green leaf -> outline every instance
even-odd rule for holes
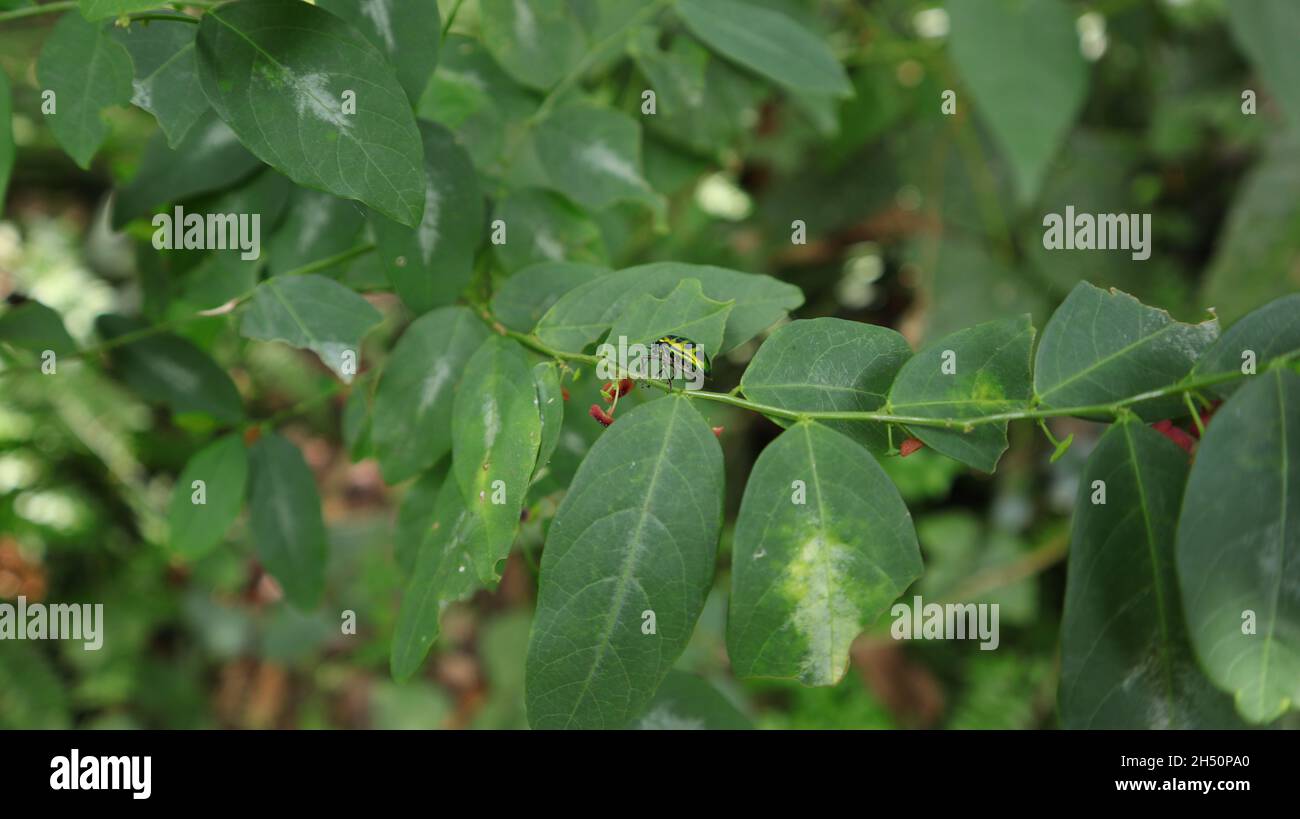
[[[921,350],[902,367],[891,389],[887,406],[894,414],[924,417],[968,420],[1026,409],[1031,391],[1029,362],[1034,330],[1027,315],[980,324],[938,339]],[[967,429],[914,425],[907,427],[914,436],[939,452],[985,472],[992,472],[1007,446],[1007,421],[973,424]]]
[[[541,433],[534,476],[547,467],[557,447],[563,427],[564,413],[564,401],[560,378],[560,364],[553,361],[539,363],[534,366],[532,372],[538,410],[541,422]]]
[[[205,12],[196,38],[201,85],[212,106],[254,154],[299,184],[361,202],[405,225],[417,226],[424,208],[423,164],[420,138],[408,98],[382,54],[359,32],[326,11],[295,0],[241,0]],[[347,113],[347,92],[354,92],[355,114]]]
[[[713,355],[721,348],[727,319],[734,306],[734,301],[719,301],[705,297],[699,279],[682,279],[666,297],[660,298],[645,292],[630,303],[624,311],[613,323],[609,336],[610,342],[617,344],[619,338],[625,338],[627,344],[650,344],[664,335],[677,335],[701,345],[707,354]]]
[[[9,80],[6,73],[0,70],[0,206],[3,205],[14,162],[16,150],[12,129],[12,98]]]
[[[1262,372],[1270,361],[1282,358],[1293,358],[1300,353],[1300,292],[1277,299],[1251,312],[1235,323],[1197,360],[1191,372],[1194,378],[1243,372],[1248,360],[1253,362],[1256,372]],[[1209,389],[1224,397],[1237,390],[1243,383],[1238,380],[1215,385]]]
[[[319,498],[313,474],[296,446],[277,434],[270,433],[262,436],[249,450],[250,470],[249,497],[251,531],[259,559],[280,584],[290,604],[299,609],[315,608],[319,603],[324,592],[327,545]]]
[[[440,632],[440,615],[449,603],[466,598],[482,586],[473,568],[474,556],[483,552],[483,520],[468,509],[453,476],[448,476],[437,495],[436,507],[429,521],[417,557],[414,572],[404,592],[391,646],[390,665],[393,678],[404,681],[419,669],[430,647]]]
[[[368,388],[351,390],[345,405],[341,422],[341,430],[343,441],[352,464],[371,456],[373,449],[371,442],[372,430],[372,415],[370,405],[370,392]]]
[[[352,201],[307,188],[294,188],[291,194],[286,217],[270,239],[267,266],[271,275],[277,275],[341,253],[355,246],[366,221],[365,210]],[[332,267],[317,273],[327,275],[338,268]]]
[[[737,521],[733,549],[731,598],[727,635],[728,653],[737,676],[790,678],[808,685],[834,685],[847,669],[850,645],[922,572],[920,553],[909,512],[891,481],[865,448],[828,427],[804,421],[785,431],[761,453],[748,480]]]
[[[533,88],[547,90],[581,62],[587,49],[586,37],[565,0],[480,0],[483,43],[500,65],[518,82]]]
[[[885,327],[833,318],[794,321],[779,328],[764,342],[742,375],[741,387],[747,399],[792,411],[870,411],[878,409],[884,404],[895,376],[912,353],[910,347],[900,334]],[[825,425],[857,441],[873,451],[883,451],[888,443],[884,424],[828,421]]]
[[[1196,359],[1217,338],[1219,325],[1213,320],[1194,325],[1174,321],[1165,311],[1145,306],[1131,296],[1116,290],[1106,291],[1081,281],[1047,322],[1036,356],[1034,386],[1042,407],[1063,408],[1109,403],[1179,382],[1190,371]],[[1138,403],[1132,407],[1144,419],[1154,420],[1183,414],[1182,403],[1177,396]]]
[[[40,354],[47,350],[51,350],[60,356],[76,352],[77,345],[65,329],[62,319],[58,313],[42,303],[32,300],[27,300],[11,306],[0,314],[0,341],[8,342],[16,347]]]
[[[434,467],[422,474],[408,486],[398,507],[393,536],[394,557],[404,577],[408,578],[413,575],[422,545],[433,526],[439,493],[448,482],[450,463],[443,459]],[[454,486],[454,478],[449,482]]]
[[[551,525],[542,557],[538,600],[526,665],[526,700],[530,725],[535,728],[622,728],[647,709],[661,681],[686,646],[712,582],[716,548],[722,516],[723,466],[721,450],[709,426],[685,397],[669,396],[635,407],[604,432],[582,464]],[[653,634],[642,631],[650,625],[648,612],[654,612]]]
[[[104,25],[91,23],[78,14],[67,13],[62,16],[45,42],[37,63],[38,82],[42,91],[53,91],[54,113],[45,115],[54,138],[82,169],[86,169],[108,133],[108,125],[101,115],[103,108],[128,105],[132,94],[132,63],[127,51],[108,34]]]
[[[1295,592],[1300,583],[1300,453],[1300,375],[1279,367],[1255,377],[1218,409],[1198,447],[1184,497],[1177,533],[1177,566],[1191,640],[1202,667],[1217,686],[1233,694],[1238,712],[1251,723],[1267,723],[1300,702],[1300,599]]]
[[[201,557],[220,542],[243,506],[249,467],[247,451],[240,435],[232,433],[216,440],[192,456],[179,477],[172,496],[169,519],[171,533],[170,546],[176,553],[188,559]],[[202,496],[197,495],[196,481],[202,481]],[[202,503],[195,502],[196,497],[201,498]]]
[[[235,134],[213,112],[204,112],[175,149],[168,148],[165,135],[160,132],[153,135],[147,144],[137,172],[128,184],[117,191],[113,199],[112,226],[119,229],[135,218],[149,214],[158,205],[180,202],[193,196],[223,189],[251,175],[256,169],[265,167],[241,145]],[[263,223],[268,232],[271,225]]]
[[[629,116],[615,110],[574,105],[555,111],[536,127],[534,137],[538,157],[545,169],[549,185],[586,209],[598,211],[622,201],[646,203],[659,216],[665,212],[666,203],[646,182],[642,171],[640,128]]]
[[[78,0],[78,6],[81,13],[87,20],[95,21],[112,18],[131,13],[157,8],[159,4],[158,0]]]
[[[436,0],[322,0],[320,5],[354,26],[387,56],[412,105],[418,101],[437,64],[441,39],[441,20]]]
[[[499,579],[498,563],[510,553],[530,479],[534,471],[542,433],[536,390],[531,388],[532,376],[524,349],[511,339],[493,334],[481,345],[468,362],[453,401],[451,429],[454,473],[471,513],[484,523],[483,547],[474,554],[474,564],[480,580],[487,584]]]
[[[113,36],[129,53],[134,69],[132,104],[152,113],[165,134],[169,146],[176,147],[210,107],[200,85],[195,55],[196,25],[159,22],[113,29]],[[175,14],[183,20],[193,19],[181,14]]]
[[[468,155],[449,130],[433,123],[421,122],[419,126],[423,141],[425,177],[425,209],[418,227],[410,228],[375,213],[372,220],[379,252],[388,279],[407,306],[417,315],[454,301],[472,279],[474,256],[479,244],[483,224],[484,204],[477,174]]]
[[[950,55],[974,99],[980,118],[1012,168],[1021,204],[1034,200],[1048,166],[1071,127],[1088,93],[1088,68],[1080,52],[1073,11],[1061,0],[993,0],[981,4],[949,0],[946,7],[951,22]]]
[[[359,364],[361,338],[382,320],[382,315],[363,298],[347,288],[329,279],[314,275],[269,278],[257,287],[242,317],[239,330],[244,337],[283,341],[295,347],[311,350],[346,383],[350,383]],[[352,354],[350,362],[346,360],[348,352]]]
[[[727,322],[726,331],[719,353],[725,353],[753,337],[802,304],[803,296],[799,288],[764,275],[749,274],[718,267],[670,262],[661,262],[623,269],[574,288],[556,301],[538,323],[537,334],[548,345],[565,351],[578,351],[598,340],[635,301],[645,295],[662,298],[671,293],[682,279],[691,278],[700,280],[705,296],[716,301],[735,301]]]
[[[540,262],[603,263],[607,258],[601,231],[586,215],[555,194],[536,188],[515,189],[495,203],[493,217],[505,225],[505,241],[492,247],[497,260],[508,274]]]
[[[170,333],[159,333],[113,348],[112,355],[114,365],[128,386],[146,400],[165,403],[178,413],[196,412],[206,414],[219,421],[231,423],[240,421],[244,416],[241,397],[229,376],[201,349],[185,339]],[[96,321],[97,330],[107,340],[148,327],[144,322],[115,315],[102,315]]]
[[[842,67],[826,45],[818,37],[784,14],[757,5],[729,0],[681,0],[673,6],[689,30],[718,53],[796,92],[845,97],[852,95],[852,87]]]
[[[610,272],[608,268],[596,265],[564,262],[541,262],[524,268],[513,274],[496,289],[491,304],[492,315],[508,328],[520,332],[529,332],[535,327],[542,316],[561,296],[578,286]]]
[[[1197,667],[1187,633],[1174,562],[1174,536],[1188,470],[1187,454],[1159,433],[1132,418],[1109,428],[1089,457],[1080,484],[1071,533],[1064,614],[1062,625],[1060,716],[1065,728],[1146,729],[1229,727],[1235,722],[1230,701],[1213,687]]]
[[[700,677],[679,671],[670,671],[661,684],[645,714],[634,720],[628,727],[643,730],[748,730],[754,727],[750,720],[714,686]]]
[[[1294,46],[1300,39],[1300,7],[1289,0],[1256,0],[1250,4],[1236,3],[1226,4],[1228,26],[1236,42],[1249,58],[1291,122],[1293,127],[1300,127],[1300,51]]]
[[[373,415],[372,441],[385,481],[395,483],[430,467],[439,461],[452,447],[451,425],[454,393],[471,357],[489,335],[486,326],[465,307],[446,307],[426,314],[407,327],[386,363],[376,391]]]

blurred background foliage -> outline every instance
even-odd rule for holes
[[[690,102],[668,117],[643,117],[646,176],[669,199],[668,231],[659,231],[640,205],[618,206],[595,216],[528,196],[495,199],[494,211],[542,221],[564,242],[569,259],[606,261],[615,267],[668,258],[770,273],[804,288],[803,317],[830,315],[898,327],[913,344],[989,319],[1029,310],[1037,322],[1081,279],[1123,289],[1188,321],[1215,307],[1228,319],[1300,285],[1300,155],[1276,105],[1231,35],[1223,0],[1100,0],[1069,3],[1088,73],[1087,99],[1032,202],[1023,202],[950,57],[948,17],[940,4],[907,0],[750,0],[790,15],[823,35],[848,67],[856,95],[840,104],[787,94],[722,61],[711,60]],[[176,473],[209,432],[206,420],[151,408],[95,369],[67,364],[61,379],[0,379],[0,599],[104,602],[107,634],[102,651],[84,652],[78,643],[0,642],[0,727],[524,727],[523,671],[538,551],[557,499],[554,483],[535,490],[524,531],[500,589],[451,608],[424,672],[402,686],[389,679],[388,652],[403,575],[393,557],[404,536],[395,511],[408,486],[387,489],[365,451],[364,430],[348,422],[348,400],[311,354],[220,335],[224,317],[178,328],[229,368],[255,418],[285,414],[284,432],[303,450],[318,479],[332,544],[326,603],[310,616],[291,610],[257,564],[241,522],[218,550],[191,566],[173,562],[158,545]],[[1053,431],[1077,436],[1071,452],[1049,468],[1050,447],[1030,425],[1012,427],[1012,447],[995,476],[982,476],[927,450],[883,462],[913,512],[927,567],[910,595],[1001,603],[1001,648],[987,653],[974,642],[894,642],[885,619],[856,642],[850,675],[835,689],[733,679],[724,649],[727,525],[716,586],[687,653],[664,690],[680,698],[712,698],[731,724],[775,728],[1036,728],[1053,726],[1066,535],[1078,474],[1097,431],[1084,422],[1061,419]],[[0,28],[0,66],[12,78],[18,159],[0,226],[0,295],[21,292],[56,309],[78,342],[91,341],[95,316],[114,311],[162,320],[187,312],[184,288],[196,281],[185,254],[140,254],[106,223],[106,191],[135,172],[155,124],[140,110],[113,109],[111,139],[89,173],[78,171],[43,128],[32,65],[53,18],[35,17]],[[456,125],[479,168],[490,176],[507,157],[501,135],[536,109],[540,96],[513,83],[470,38],[480,27],[476,0],[461,6],[420,113]],[[1068,205],[1087,212],[1150,212],[1156,235],[1150,261],[1133,261],[1126,252],[1043,251],[1041,218]],[[587,77],[586,91],[638,117],[641,88],[672,94],[655,54],[699,48],[681,32],[635,45],[639,59],[612,58]],[[710,422],[723,427],[731,520],[753,460],[778,429],[760,417],[709,404]],[[554,473],[563,486],[600,428],[583,412],[599,387],[590,374],[575,384]],[[378,367],[408,316],[391,294],[372,294],[388,321],[368,339],[362,362]],[[454,82],[458,60],[493,70],[486,106]],[[754,341],[716,364],[715,385],[729,389],[756,348]],[[361,259],[330,272],[365,290],[384,280]],[[533,259],[512,246],[495,254],[494,275],[504,277]],[[267,246],[292,258],[293,208]],[[1259,114],[1241,114],[1241,91],[1259,93]],[[943,90],[957,90],[957,115],[940,113]],[[808,224],[808,244],[790,243],[793,220]],[[357,635],[341,633],[341,611],[356,612]]]

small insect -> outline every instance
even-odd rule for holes
[[[711,360],[701,345],[689,339],[675,335],[665,335],[655,341],[653,351],[659,362],[659,373],[666,373],[670,389],[675,376],[679,375],[688,381],[697,372],[707,378],[711,372]]]

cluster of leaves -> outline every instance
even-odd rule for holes
[[[804,303],[801,289],[768,276],[671,261],[610,269],[609,234],[662,231],[681,171],[715,163],[764,97],[785,94],[816,124],[856,89],[828,45],[787,14],[729,0],[480,0],[479,38],[447,33],[435,2],[236,0],[190,16],[138,0],[84,0],[57,22],[37,63],[37,80],[58,106],[46,121],[56,141],[86,169],[109,132],[102,110],[132,102],[160,124],[131,181],[114,193],[112,224],[141,240],[146,319],[101,316],[102,345],[79,350],[55,312],[31,300],[0,314],[0,338],[16,350],[88,358],[103,351],[130,390],[210,434],[178,477],[165,541],[189,561],[213,551],[245,508],[259,558],[297,608],[318,607],[326,584],[327,538],[312,470],[272,419],[252,420],[236,384],[205,347],[177,330],[203,311],[243,339],[281,342],[314,353],[349,392],[343,432],[353,458],[374,456],[388,484],[408,482],[394,540],[405,588],[391,652],[392,674],[405,679],[422,666],[447,604],[498,583],[532,498],[564,492],[547,530],[525,672],[529,721],[536,727],[619,727],[654,718],[665,698],[706,697],[669,670],[685,648],[713,583],[723,516],[723,452],[696,402],[721,402],[764,414],[783,427],[748,475],[732,544],[727,649],[736,674],[833,686],[846,672],[850,643],[923,573],[910,512],[878,461],[909,436],[961,463],[991,473],[1006,449],[1009,422],[1071,416],[1114,422],[1089,458],[1075,516],[1062,644],[1061,719],[1067,726],[1189,726],[1272,721],[1300,697],[1300,614],[1294,602],[1297,501],[1300,302],[1292,295],[1243,315],[1220,337],[1217,323],[1185,324],[1126,295],[1080,283],[1036,336],[1029,315],[977,324],[913,349],[896,331],[832,318],[787,322],[764,340],[732,393],[637,394],[606,431],[565,407],[566,387],[587,376],[593,345],[607,337],[636,343],[678,333],[719,356],[743,347]],[[1039,0],[1023,4],[952,4],[952,56],[1010,170],[1016,200],[1033,201],[1087,93],[1087,75],[1063,4]],[[178,203],[193,213],[259,213],[271,236],[264,258],[148,249],[150,216]],[[357,367],[364,340],[384,318],[358,291],[392,290],[413,315],[379,372]],[[1188,417],[1206,427],[1194,460],[1146,423]],[[654,115],[629,115],[626,89],[656,91]],[[580,83],[624,62],[642,83]],[[643,163],[643,128],[677,153]],[[1264,51],[1265,74],[1280,88],[1291,69]],[[566,442],[576,415],[594,444]],[[1050,66],[1022,72],[1002,62],[1011,55]],[[1258,44],[1268,34],[1238,20],[1242,40]],[[1255,634],[1241,630],[1245,611],[1259,618]],[[1223,399],[1207,426],[1198,410]]]

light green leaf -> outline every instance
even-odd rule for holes
[[[483,553],[483,520],[468,509],[453,476],[448,476],[438,493],[436,508],[418,553],[414,572],[404,592],[391,647],[390,666],[393,677],[399,680],[407,679],[419,669],[430,647],[440,632],[440,615],[449,603],[466,598],[481,586],[473,567],[474,556]]]
[[[1219,408],[1200,443],[1184,496],[1177,534],[1177,565],[1189,633],[1200,664],[1217,686],[1233,694],[1238,712],[1251,723],[1269,722],[1300,702],[1300,558],[1300,387],[1300,376],[1280,366],[1253,378]]]
[[[206,414],[219,421],[233,423],[243,419],[242,399],[230,377],[201,349],[185,339],[170,333],[159,333],[113,348],[111,355],[115,368],[130,388],[146,400],[165,403],[178,413],[196,412]],[[144,322],[115,315],[102,315],[96,321],[97,328],[106,341],[147,327]]]
[[[526,700],[530,725],[535,728],[622,728],[648,708],[661,681],[686,646],[713,579],[716,546],[722,518],[723,463],[719,443],[688,398],[670,396],[635,407],[604,432],[583,462],[552,523],[542,555],[539,594],[526,665]],[[654,632],[642,632],[649,622],[647,611],[654,615]]]
[[[354,26],[387,56],[412,105],[418,101],[437,64],[441,39],[441,18],[436,0],[322,0],[320,5]]]
[[[40,355],[46,350],[51,350],[58,355],[74,353],[78,346],[65,329],[62,319],[57,312],[42,303],[32,300],[27,300],[22,303],[10,306],[0,315],[0,340]]]
[[[519,270],[503,282],[495,291],[491,305],[492,315],[505,326],[518,332],[529,332],[535,327],[542,316],[561,296],[578,286],[609,272],[608,268],[595,265],[564,262],[541,262]]]
[[[1253,363],[1256,372],[1262,372],[1270,361],[1282,358],[1293,358],[1300,353],[1300,292],[1277,299],[1253,311],[1236,322],[1199,358],[1192,370],[1192,377],[1196,378],[1233,373],[1243,373],[1248,362]],[[1215,385],[1209,389],[1222,396],[1226,396],[1240,387],[1243,383],[1238,380]]]
[[[564,262],[602,264],[607,258],[601,231],[586,215],[555,194],[536,188],[516,189],[495,203],[493,217],[505,225],[505,241],[492,247],[497,260],[508,274],[540,262]]]
[[[159,4],[158,0],[78,0],[78,7],[82,14],[87,20],[95,21],[112,18],[131,13],[157,8]]]
[[[197,29],[194,25],[164,21],[112,29],[113,35],[129,54],[134,68],[132,104],[152,113],[166,135],[168,145],[175,148],[209,108],[199,82],[194,46]],[[193,19],[177,13],[178,18]]]
[[[168,148],[165,133],[155,133],[147,144],[137,172],[130,182],[115,193],[113,202],[112,225],[119,229],[135,218],[146,215],[159,205],[180,202],[190,197],[222,189],[250,176],[256,169],[265,167],[241,145],[235,134],[213,112],[204,112],[175,149]],[[269,233],[271,225],[266,223],[266,216],[262,216],[261,227]]]
[[[382,315],[363,298],[347,288],[329,279],[314,275],[275,277],[264,281],[255,291],[242,317],[239,330],[244,337],[283,341],[295,347],[311,350],[346,383],[350,383],[359,366],[361,338],[381,321]]]
[[[10,83],[6,74],[0,70],[0,206],[4,202],[10,177],[14,162],[16,149],[12,129],[12,99]]]
[[[1249,3],[1234,2],[1225,4],[1228,26],[1236,42],[1250,60],[1273,95],[1277,97],[1282,108],[1294,128],[1300,128],[1300,51],[1295,46],[1300,39],[1300,6],[1290,0],[1255,0]]]
[[[981,122],[988,128],[1006,160],[1011,164],[1021,204],[1034,200],[1048,166],[1071,127],[1088,93],[1088,68],[1080,52],[1073,11],[1061,0],[991,0],[982,4],[948,0],[947,10],[951,23],[949,47],[952,59],[974,98]]]
[[[78,14],[66,13],[61,17],[46,41],[37,62],[37,78],[42,90],[53,92],[54,112],[45,116],[54,138],[79,166],[86,170],[108,132],[108,126],[100,112],[107,107],[128,105],[132,94],[132,66],[130,57],[124,48],[106,32],[106,25],[89,22]]]
[[[1034,386],[1042,407],[1063,408],[1109,403],[1178,382],[1190,371],[1197,357],[1217,339],[1219,325],[1213,320],[1194,325],[1174,321],[1165,311],[1145,306],[1131,296],[1116,290],[1106,291],[1081,281],[1047,322],[1036,356]],[[1176,396],[1137,404],[1132,408],[1145,419],[1153,420],[1182,414],[1182,402]]]
[[[588,48],[585,34],[565,0],[480,0],[483,43],[492,55],[515,80],[532,88],[547,89],[557,82],[580,62]]]
[[[878,409],[884,404],[896,374],[911,355],[911,348],[899,333],[885,327],[833,318],[794,321],[779,328],[764,342],[742,375],[741,386],[746,397],[757,402],[793,411],[869,411]],[[888,443],[885,425],[830,421],[825,425],[857,441],[873,451],[883,451]]]
[[[664,335],[677,335],[701,345],[706,353],[711,356],[721,349],[727,319],[734,306],[734,301],[719,301],[705,297],[699,279],[682,279],[666,297],[660,298],[645,292],[631,302],[620,316],[614,320],[608,339],[616,345],[619,338],[625,338],[627,344],[650,344]]]
[[[474,554],[474,566],[481,581],[488,585],[499,579],[498,563],[509,554],[518,526],[530,478],[534,471],[542,433],[542,425],[528,360],[523,347],[504,336],[492,335],[481,345],[468,362],[453,401],[452,418],[453,470],[471,514],[482,521],[484,532],[482,547]]]
[[[296,446],[277,434],[271,433],[262,436],[249,450],[250,472],[249,490],[250,528],[259,559],[280,584],[290,604],[299,609],[314,608],[319,604],[324,591],[327,544],[319,497],[312,472]]]
[[[691,32],[720,54],[796,92],[845,97],[852,95],[852,87],[842,67],[825,43],[798,23],[785,15],[758,5],[730,0],[681,0],[673,7]]]
[[[588,210],[599,211],[621,201],[644,203],[659,215],[664,213],[667,204],[645,181],[642,169],[640,129],[636,122],[623,113],[608,109],[583,106],[570,106],[555,111],[536,127],[534,137],[538,157],[545,169],[549,185]]]
[[[446,307],[426,314],[407,327],[384,367],[375,396],[372,441],[384,478],[389,483],[395,483],[431,467],[452,448],[451,427],[454,395],[471,357],[489,335],[486,326],[465,307]]]
[[[634,720],[629,727],[641,730],[748,730],[754,727],[750,720],[714,686],[702,678],[680,671],[670,671],[661,684],[645,714]]]
[[[221,541],[243,506],[249,467],[246,448],[240,434],[229,434],[213,442],[192,456],[179,477],[172,496],[169,519],[171,533],[170,546],[178,554],[188,559],[201,557]],[[201,503],[194,502],[198,491],[195,481],[203,481]]]
[[[930,418],[973,419],[1026,409],[1030,395],[1030,354],[1034,330],[1027,315],[980,324],[936,340],[904,364],[892,386],[887,406],[893,414]],[[912,425],[907,428],[916,437],[939,452],[985,472],[992,472],[1007,446],[1007,421],[950,428]]]
[[[541,422],[541,434],[534,474],[534,478],[542,470],[547,467],[558,444],[563,427],[564,413],[564,401],[560,378],[561,371],[559,363],[552,361],[540,363],[534,366],[532,372],[538,410]]]
[[[802,422],[784,432],[764,450],[756,462],[742,500],[733,547],[731,600],[727,636],[728,653],[737,676],[795,678],[807,685],[832,685],[840,680],[848,666],[850,644],[922,573],[922,563],[910,514],[892,483],[867,450],[838,432],[814,423]]]
[[[468,155],[450,131],[434,123],[420,122],[419,126],[423,141],[425,176],[425,210],[418,227],[410,228],[375,213],[372,218],[378,249],[387,277],[405,304],[417,315],[454,301],[472,279],[474,256],[479,244],[483,222],[484,204],[477,174]]]
[[[561,350],[578,351],[599,339],[635,300],[647,295],[663,298],[673,291],[681,279],[694,278],[701,282],[704,295],[716,301],[734,301],[719,354],[727,352],[756,335],[802,304],[803,296],[799,288],[764,275],[749,274],[718,267],[670,262],[661,262],[623,269],[574,288],[556,301],[538,323],[537,334],[547,344]]]
[[[1080,480],[1071,536],[1064,612],[1062,626],[1060,713],[1064,728],[1151,729],[1229,727],[1235,722],[1230,700],[1211,685],[1196,665],[1186,627],[1174,562],[1174,535],[1188,469],[1188,454],[1157,432],[1133,418],[1111,426],[1092,452]]]
[[[252,152],[299,184],[361,202],[403,224],[417,226],[424,208],[423,154],[410,103],[383,55],[357,30],[320,8],[292,0],[241,0],[208,11],[203,15],[196,41],[201,86],[213,107]],[[355,113],[348,113],[348,103],[355,103]]]

